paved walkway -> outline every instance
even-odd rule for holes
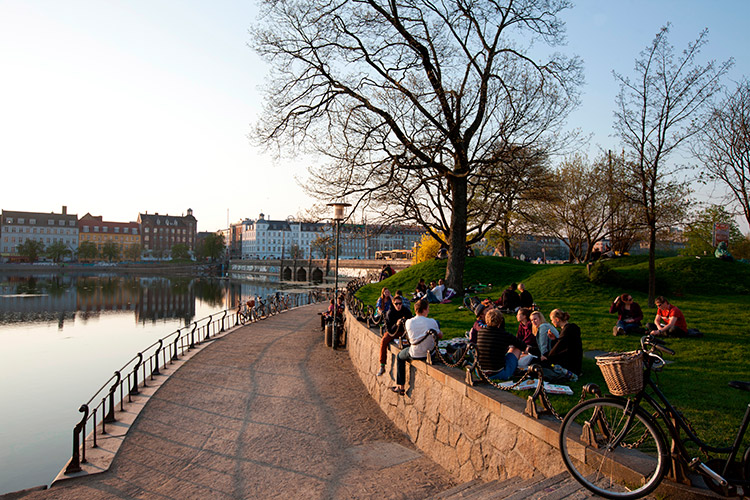
[[[345,351],[332,351],[323,345],[317,305],[291,311],[239,329],[205,347],[165,382],[141,413],[107,473],[59,483],[49,490],[31,493],[23,499],[82,499],[143,498],[194,499],[267,498],[343,499],[366,498],[430,498],[454,485],[448,473],[418,452],[405,435],[393,427],[355,375]]]

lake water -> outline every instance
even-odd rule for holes
[[[284,293],[292,292],[279,284],[265,284],[203,278],[127,277],[114,274],[82,274],[78,273],[21,275],[0,272],[0,412],[0,494],[49,483],[66,463],[72,451],[72,428],[81,419],[77,408],[89,399],[104,382],[138,352],[181,327],[228,308],[232,309],[252,296],[268,296],[281,288]]]

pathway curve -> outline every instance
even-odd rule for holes
[[[332,351],[323,345],[317,306],[308,305],[239,329],[212,342],[168,379],[142,411],[107,473],[59,483],[48,490],[29,493],[23,499],[111,499],[115,498],[196,499],[267,498],[343,499],[366,498],[428,498],[454,485],[448,473],[419,452],[402,432],[396,430],[371,398],[353,370],[346,351]]]

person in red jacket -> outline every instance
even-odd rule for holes
[[[687,326],[685,318],[680,309],[669,303],[665,297],[660,296],[655,299],[655,303],[657,307],[657,313],[653,324],[647,325],[650,334],[655,336],[684,337],[687,335]]]

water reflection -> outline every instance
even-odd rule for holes
[[[0,398],[9,403],[0,416],[0,494],[50,482],[70,456],[72,426],[81,418],[77,410],[113,372],[140,350],[177,329],[227,308],[232,309],[252,296],[267,297],[281,288],[278,283],[254,283],[204,278],[152,276],[123,276],[110,273],[55,273],[28,275],[0,273],[0,390]]]

